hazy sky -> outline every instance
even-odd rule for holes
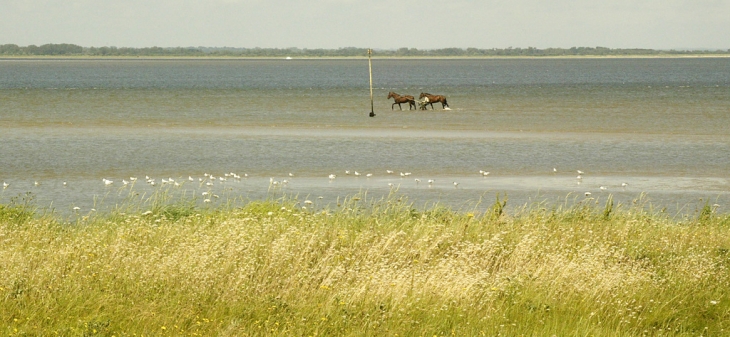
[[[0,44],[37,45],[49,43],[70,43],[86,46],[149,47],[153,46],[174,47],[182,46],[233,47],[321,48],[364,47],[391,49],[403,47],[429,49],[453,47],[466,48],[546,47],[600,46],[614,48],[697,48],[730,49],[730,0],[308,0],[304,1],[286,0],[0,0]]]

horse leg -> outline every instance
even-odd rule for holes
[[[398,103],[393,103],[391,107],[392,110],[394,110],[394,105]]]

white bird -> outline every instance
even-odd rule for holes
[[[72,208],[74,209],[72,210],[76,211],[80,210],[80,207],[77,206]]]
[[[348,175],[350,174],[350,171],[349,170],[345,170],[345,174]]]
[[[388,186],[392,188],[394,185],[393,183],[388,183]]]
[[[193,180],[194,182],[194,177],[193,179],[190,175],[188,178],[188,180],[192,182]]]
[[[360,176],[361,175],[358,171],[354,171],[354,175],[356,176]]]
[[[203,202],[206,203],[210,203],[211,201],[211,199],[207,198],[209,199],[204,199]]]
[[[113,181],[109,180],[105,178],[102,179],[104,183],[106,186],[114,184],[113,183]]]
[[[6,182],[3,182],[3,189],[5,189],[11,185]]]
[[[329,177],[330,180],[334,180],[336,177],[336,175],[334,174],[330,174]]]
[[[294,177],[294,174],[290,172],[289,174],[288,172],[289,177]]]
[[[620,185],[623,187],[627,187],[628,185],[629,184],[625,182]]]
[[[366,174],[367,179],[368,178],[372,177],[372,173],[367,173],[369,174]]]
[[[600,186],[600,188],[599,186],[600,190],[605,190],[608,188],[604,186]]]
[[[591,192],[585,192],[585,196],[588,197],[591,195]]]
[[[40,184],[38,181],[34,181],[34,185],[37,186],[41,185]]]
[[[386,170],[387,175],[388,174],[391,174],[395,172],[391,170]]]
[[[557,168],[553,168],[553,172],[557,172]]]
[[[209,192],[205,191],[207,192],[202,192],[202,196],[205,196],[209,195]]]
[[[129,181],[123,179],[123,181],[122,179],[123,185],[128,185],[129,183]]]
[[[457,188],[458,188],[459,183],[457,182],[453,182],[454,187]]]
[[[584,172],[580,170],[577,170],[577,173],[580,175],[584,174]]]
[[[415,178],[414,181],[415,181],[417,185],[421,182],[421,180],[417,178]]]
[[[308,205],[312,205],[314,203],[310,200],[306,200],[305,199],[304,204]]]
[[[491,173],[486,171],[485,171],[481,174],[485,177],[487,176]]]
[[[579,179],[579,180],[583,178],[581,177],[583,176],[579,175],[575,178],[578,179]]]
[[[211,182],[206,182],[206,186],[211,186],[214,184]]]
[[[429,179],[428,182],[429,185],[432,185],[435,181],[433,179]]]
[[[67,182],[65,180],[63,183],[63,186],[67,186]]]
[[[130,181],[134,181],[133,182],[137,180],[137,178],[135,177],[130,177]]]
[[[406,172],[405,171],[404,176],[409,176],[413,173],[410,172]]]

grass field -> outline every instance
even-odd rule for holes
[[[156,194],[103,214],[90,213],[64,219],[58,216],[37,214],[32,205],[17,199],[0,207],[0,335],[23,336],[432,336],[717,336],[730,334],[730,216],[716,213],[711,205],[680,217],[670,217],[643,204],[615,205],[612,200],[584,200],[570,206],[531,205],[507,214],[500,195],[486,211],[456,211],[440,206],[418,207],[396,195],[372,201],[365,195],[353,196],[325,209],[310,200],[286,199],[251,201],[242,206],[224,203],[213,205]]]

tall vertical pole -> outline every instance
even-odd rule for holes
[[[372,68],[371,59],[372,49],[369,48],[368,51],[369,74],[370,84],[370,93],[371,107],[371,111],[369,115],[370,117],[374,117],[375,115],[374,111],[373,96],[372,75]]]

